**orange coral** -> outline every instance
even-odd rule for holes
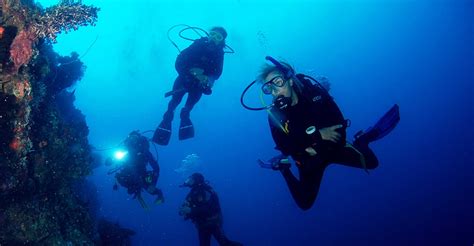
[[[3,36],[4,28],[0,26],[0,38],[4,37]]]

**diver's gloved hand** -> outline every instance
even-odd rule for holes
[[[266,168],[274,170],[280,170],[288,168],[292,167],[291,166],[291,164],[287,156],[283,155],[279,155],[272,158],[267,161],[263,161],[260,159],[257,160],[257,161],[262,168]]]

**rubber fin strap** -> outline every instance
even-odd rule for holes
[[[271,112],[271,108],[270,108],[266,110],[268,114],[269,115],[271,120],[278,125],[281,130],[286,134],[290,133],[289,132],[288,129],[284,127],[274,114]],[[264,107],[266,107],[269,105],[266,105],[263,99],[263,92],[260,92],[260,98],[261,102]]]
[[[346,143],[346,144],[345,148],[346,147],[352,148],[354,150],[358,153],[360,157],[360,161],[362,166],[365,171],[369,174],[369,171],[368,171],[364,155],[351,144],[350,143]]]

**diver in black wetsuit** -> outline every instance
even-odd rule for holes
[[[181,187],[190,187],[191,190],[179,210],[179,214],[185,218],[183,219],[191,219],[195,225],[198,231],[200,246],[211,246],[211,236],[213,236],[221,246],[241,246],[242,244],[228,239],[225,235],[222,228],[223,221],[221,209],[217,194],[205,180],[202,174],[198,173],[194,173],[189,177]]]
[[[266,57],[274,64],[265,66],[257,79],[263,81],[262,91],[266,94],[271,94],[274,99],[274,103],[270,110],[269,121],[272,136],[276,144],[276,149],[282,152],[281,156],[276,157],[267,162],[260,161],[261,166],[281,171],[293,197],[299,207],[304,210],[311,208],[317,196],[324,171],[329,164],[335,163],[358,168],[373,169],[378,166],[378,159],[367,144],[381,138],[390,132],[399,122],[399,113],[397,104],[375,125],[367,131],[356,134],[353,145],[346,141],[346,131],[347,123],[338,107],[326,89],[318,83],[313,84],[308,76],[301,74],[295,74],[293,69],[287,64],[283,64],[270,57]],[[291,156],[295,160],[299,173],[299,180],[292,174],[287,156]]]
[[[147,206],[141,195],[142,190],[146,191],[150,194],[156,196],[154,203],[156,204],[160,204],[164,202],[164,197],[161,189],[156,187],[160,172],[160,168],[158,163],[149,150],[149,146],[148,139],[142,135],[137,131],[132,131],[124,141],[124,145],[127,150],[126,155],[122,160],[115,160],[117,167],[114,171],[108,173],[115,173],[116,181],[123,187],[127,188],[127,192],[139,201],[142,207],[147,208]],[[112,159],[108,158],[106,161],[106,166],[110,166],[114,164]],[[117,183],[115,183],[113,187],[114,191],[118,189]],[[152,170],[147,170],[148,163],[151,166]]]
[[[212,93],[212,88],[215,81],[221,76],[223,68],[225,41],[227,33],[223,27],[215,27],[210,30],[208,37],[204,37],[196,40],[187,48],[182,51],[178,56],[175,65],[175,67],[179,75],[176,79],[173,86],[173,90],[168,94],[173,96],[168,105],[168,109],[163,116],[163,119],[156,130],[152,140],[158,144],[166,146],[169,142],[171,134],[171,124],[175,110],[180,103],[184,95],[188,93],[187,101],[180,114],[181,119],[179,133],[179,139],[182,140],[194,137],[194,128],[190,118],[190,113],[194,106],[200,99],[202,94],[209,95]]]

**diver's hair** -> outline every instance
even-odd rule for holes
[[[284,75],[275,65],[271,64],[265,63],[261,68],[260,72],[256,79],[261,83],[262,83],[266,80],[265,79],[270,73],[275,72],[282,76],[284,76]],[[279,62],[284,66],[288,68],[294,72],[295,71],[293,67],[288,63],[280,61],[277,62]]]
[[[226,31],[223,27],[217,26],[210,29],[210,31],[213,31],[218,32],[222,35],[225,40],[227,36],[227,32]]]

